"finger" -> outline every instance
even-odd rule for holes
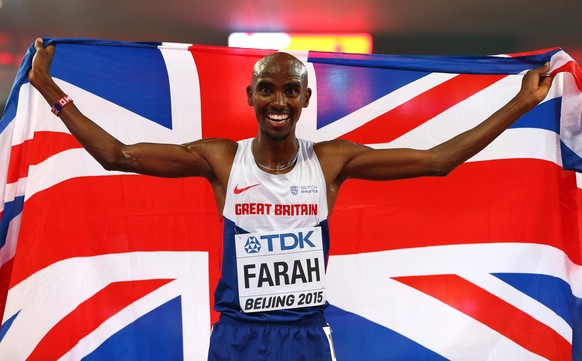
[[[549,72],[550,68],[550,64],[551,63],[547,62],[545,64],[537,68],[532,69],[528,70],[524,77],[524,81],[527,82],[539,82],[543,81],[543,79],[547,77],[551,77],[551,74]]]
[[[548,73],[550,69],[550,62],[546,62],[544,65],[536,69],[535,69],[537,73],[541,76],[548,74]]]
[[[528,70],[528,73],[534,73],[538,75],[539,76],[541,76],[545,74],[549,71],[550,65],[550,63],[548,62],[543,65],[537,68],[535,68]]]
[[[55,50],[55,46],[54,45],[50,45],[45,48],[45,49],[50,56],[52,57],[53,54]]]
[[[36,50],[39,50],[44,48],[44,43],[42,38],[37,38],[35,41],[34,45]]]
[[[541,77],[541,81],[544,85],[548,85],[552,83],[555,74],[550,73],[550,62],[546,62],[542,68],[540,75]]]
[[[541,80],[541,85],[548,87],[550,87],[553,81],[554,77],[554,75],[546,75],[548,76],[544,76]]]

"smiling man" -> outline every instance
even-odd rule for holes
[[[208,360],[333,360],[334,356],[330,333],[323,312],[326,304],[325,269],[330,241],[327,222],[341,186],[346,179],[389,180],[431,175],[443,176],[484,148],[516,120],[544,99],[551,85],[552,77],[546,75],[549,65],[530,71],[524,76],[521,89],[513,99],[476,127],[428,150],[402,149],[376,149],[346,141],[334,140],[316,143],[296,138],[295,129],[303,108],[308,106],[311,95],[305,65],[287,53],[274,53],[260,60],[253,69],[251,83],[246,89],[248,104],[254,108],[258,124],[257,137],[237,142],[225,139],[204,139],[181,145],[142,143],[130,145],[123,144],[81,113],[64,91],[57,86],[49,74],[55,47],[44,48],[42,39],[35,41],[36,54],[28,78],[79,142],[104,168],[165,177],[204,177],[212,186],[218,208],[224,223],[224,241],[221,278],[215,292],[215,309],[221,313],[220,321],[213,326]]]

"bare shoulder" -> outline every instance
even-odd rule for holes
[[[237,142],[229,139],[217,138],[206,138],[194,141],[182,145],[191,152],[199,154],[205,158],[227,158],[234,157],[237,149]]]
[[[223,184],[228,179],[236,151],[238,146],[237,142],[228,139],[216,138],[206,138],[183,144],[183,147],[193,154],[203,159],[207,164],[216,178]],[[212,178],[211,176],[207,176],[208,179]]]
[[[369,147],[345,140],[334,139],[336,140],[323,141],[315,144],[314,149],[322,168],[324,175],[329,186],[336,184],[341,184],[345,178],[345,169],[347,164],[359,154],[370,149]]]
[[[335,162],[343,160],[343,164],[362,152],[370,149],[369,147],[346,140],[335,139],[316,143],[314,149],[320,161],[330,161]]]

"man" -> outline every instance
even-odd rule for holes
[[[516,120],[545,98],[554,79],[547,75],[549,65],[530,71],[524,76],[519,93],[508,103],[479,125],[429,150],[399,149],[378,150],[346,141],[336,140],[314,143],[296,138],[295,129],[303,108],[308,107],[311,94],[305,66],[296,58],[286,53],[277,53],[267,56],[256,63],[247,92],[248,104],[254,108],[259,130],[256,137],[238,142],[224,139],[204,139],[181,145],[143,143],[131,145],[123,144],[82,114],[50,77],[50,66],[55,49],[51,46],[44,48],[42,39],[35,41],[36,53],[29,76],[30,81],[87,151],[108,170],[118,170],[165,177],[205,177],[212,186],[218,209],[224,220],[224,247],[222,276],[215,292],[215,309],[221,313],[220,321],[212,329],[209,360],[329,360],[334,358],[331,340],[323,314],[325,304],[325,265],[329,243],[327,222],[342,183],[348,179],[388,180],[431,175],[443,176],[484,148]]]

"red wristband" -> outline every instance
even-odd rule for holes
[[[69,97],[69,95],[65,95],[57,101],[53,106],[51,110],[54,115],[59,116],[60,113],[65,106],[73,102],[72,98]]]

